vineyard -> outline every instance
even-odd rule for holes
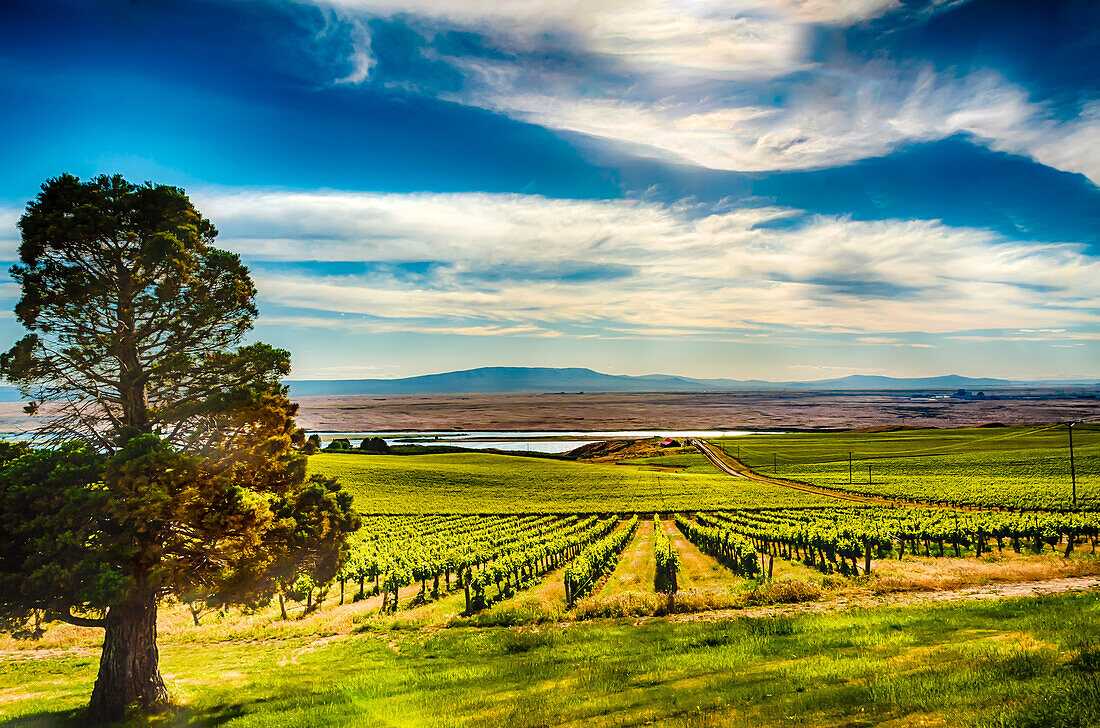
[[[553,515],[368,516],[351,555],[337,577],[342,601],[381,596],[380,614],[433,601],[453,593],[461,595],[462,614],[475,614],[514,597],[552,577],[564,586],[564,608],[570,608],[582,597],[595,593],[600,582],[615,569],[621,555],[637,535],[639,516]],[[873,575],[873,563],[887,560],[994,557],[1008,553],[1022,557],[1053,553],[1066,560],[1077,551],[1091,560],[1100,537],[1100,514],[1014,513],[834,506],[700,511],[676,514],[673,523],[686,542],[721,565],[730,583],[746,588],[772,579],[776,559],[799,563],[825,574],[853,577]],[[647,593],[676,594],[684,557],[675,547],[657,515],[652,520],[652,548],[657,570]]]
[[[722,450],[762,474],[861,494],[921,501],[931,504],[1026,510],[1073,510],[1075,478],[1077,507],[1092,510],[1100,509],[1100,425],[1082,423],[1074,427],[1075,448],[1074,469],[1071,475],[1067,428],[1063,425],[901,431],[881,433],[853,433],[757,435],[711,441]]]
[[[451,680],[500,698],[501,716],[532,676],[514,671],[545,671],[545,684],[525,704],[532,712],[554,696],[595,690],[590,671],[609,655],[625,657],[599,678],[609,701],[624,696],[622,674],[649,690],[671,663],[693,666],[693,680],[670,677],[658,703],[702,705],[730,688],[712,685],[716,659],[746,659],[744,706],[768,699],[757,673],[790,651],[790,660],[769,685],[800,668],[808,672],[788,687],[795,700],[821,682],[822,628],[793,625],[831,624],[829,655],[848,650],[842,664],[852,666],[837,700],[847,707],[849,685],[880,677],[908,649],[913,666],[928,663],[927,635],[954,628],[963,610],[934,602],[943,595],[992,584],[1029,590],[1053,578],[1096,585],[1100,576],[1100,513],[869,506],[719,473],[698,453],[642,458],[617,465],[466,454],[391,457],[323,453],[310,459],[313,472],[339,473],[356,496],[363,523],[335,580],[319,585],[300,573],[284,583],[274,603],[234,615],[197,600],[165,610],[163,633],[175,675],[202,643],[227,654],[226,664],[249,665],[257,684],[316,663],[318,686],[345,674],[348,723],[362,719],[362,705],[382,700],[387,708],[372,718],[429,705],[424,724],[447,725],[454,701],[423,701],[420,686],[433,683],[446,695],[466,695]],[[1018,618],[1022,607],[970,607],[975,617],[951,639],[973,639],[977,650],[1014,649],[1020,632],[1006,629],[1004,642],[989,643],[990,627]],[[941,646],[932,674],[912,687],[920,707],[951,659],[970,686],[977,667],[952,643]],[[1065,633],[1083,635],[1097,624],[1095,597],[1089,602],[1066,602],[1064,616],[1079,619]],[[70,699],[50,692],[54,677],[41,681],[31,661],[20,661],[11,673],[56,701]],[[50,645],[85,644],[96,638],[50,627]],[[1049,628],[1052,597],[1028,601],[1043,608],[1021,626]],[[893,642],[875,653],[881,664],[867,667],[868,633]],[[564,700],[540,726],[567,722],[576,701]],[[919,632],[892,626],[900,608],[923,625]],[[308,696],[307,716],[334,699],[327,693]],[[661,658],[637,667],[639,639]],[[194,686],[217,667],[204,663],[194,667]],[[481,719],[485,702],[480,698],[463,709]],[[956,701],[958,684],[948,684],[941,700]],[[928,600],[898,608],[891,599]],[[790,706],[781,701],[775,715],[789,716]],[[470,667],[492,659],[491,672]],[[968,455],[996,459],[973,447]],[[510,722],[528,724],[526,712]],[[843,609],[876,604],[884,609]]]
[[[871,574],[872,559],[904,558],[905,554],[942,557],[971,555],[978,557],[1007,548],[1018,554],[1026,550],[1035,554],[1061,547],[1066,558],[1083,539],[1094,554],[1100,532],[1100,514],[1038,514],[980,513],[925,509],[843,508],[808,508],[705,513],[697,514],[698,527],[683,519],[681,528],[701,532],[699,538],[721,546],[726,558],[752,572],[751,560],[756,554],[796,559],[825,572],[846,575]]]
[[[953,430],[746,436],[714,443],[761,473],[832,488],[938,504],[996,506],[998,510],[855,507],[824,495],[732,477],[717,470],[700,454],[683,452],[611,463],[581,463],[468,452],[396,457],[323,453],[310,460],[313,472],[341,477],[365,519],[350,556],[338,576],[341,600],[373,599],[372,608],[385,615],[419,605],[444,602],[463,615],[483,613],[499,604],[517,605],[530,593],[553,595],[554,609],[570,610],[580,599],[622,598],[624,593],[672,596],[700,585],[736,593],[781,576],[820,574],[855,579],[877,574],[876,564],[895,562],[891,574],[916,560],[1019,560],[1052,555],[1069,564],[1092,561],[1100,529],[1100,515],[1091,509],[1099,493],[1096,430],[1082,429],[1076,454],[1077,497],[1085,509],[1069,512],[1073,493],[1062,483],[1064,427]],[[870,485],[855,482],[870,467]],[[628,551],[636,568],[619,561]],[[604,588],[613,571],[616,584]]]

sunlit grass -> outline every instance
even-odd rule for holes
[[[321,453],[310,458],[310,472],[339,477],[347,490],[354,495],[357,508],[364,513],[495,513],[580,512],[615,513],[820,504],[834,503],[833,499],[771,485],[745,482],[696,463],[688,471],[672,472],[598,463],[583,463],[488,454],[449,454],[414,456],[397,456]]]
[[[1100,596],[1064,596],[836,613],[821,615],[672,623],[664,619],[475,629],[371,631],[325,641],[303,637],[194,646],[167,643],[162,650],[162,666],[182,711],[152,723],[235,726],[324,726],[349,725],[458,726],[616,725],[654,721],[663,725],[757,725],[852,726],[897,721],[902,725],[1047,726],[1089,725],[1100,719]],[[95,659],[50,658],[4,662],[0,670],[1,715],[15,726],[65,725],[86,699],[95,671]]]
[[[785,435],[762,434],[712,441],[725,451],[761,473],[871,495],[986,506],[1035,509],[1072,507],[1072,492],[1067,431],[1064,426],[909,430],[883,433],[805,433]],[[1080,424],[1074,431],[1078,505],[1100,509],[1100,427]],[[850,474],[848,455],[854,458]]]

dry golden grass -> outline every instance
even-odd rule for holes
[[[212,642],[261,639],[277,639],[291,636],[349,634],[354,630],[356,620],[380,608],[380,598],[374,597],[355,603],[347,602],[341,606],[331,597],[318,609],[303,617],[304,605],[287,603],[288,619],[282,621],[278,605],[274,604],[250,613],[231,611],[221,615],[211,614],[203,615],[200,626],[195,626],[186,605],[172,603],[161,605],[158,611],[158,639],[163,643],[188,642]],[[39,639],[16,639],[7,634],[0,635],[0,651],[66,649],[74,647],[97,648],[103,643],[102,629],[75,626],[62,622],[53,622]]]
[[[872,574],[877,577],[872,583],[872,590],[878,593],[898,591],[955,589],[993,583],[1024,582],[1075,576],[1100,575],[1100,560],[1088,556],[1064,558],[1051,552],[1039,555],[1006,551],[979,558],[968,558],[908,556],[901,560],[880,560],[872,562]]]
[[[705,612],[748,607],[813,601],[822,598],[823,590],[815,583],[785,579],[757,585],[746,591],[735,591],[721,588],[707,589],[692,588],[679,591],[672,595],[632,592],[625,592],[610,596],[587,597],[578,601],[570,615],[575,619],[636,617]]]
[[[1001,584],[1038,585],[1056,578],[1100,576],[1100,559],[1083,549],[1064,559],[1057,552],[1017,554],[1009,550],[976,558],[906,556],[901,560],[873,560],[871,578],[846,579],[837,575],[823,575],[801,564],[791,564],[789,572],[777,567],[775,581],[758,585],[730,576],[726,578],[742,587],[683,588],[673,599],[646,591],[645,586],[582,599],[573,610],[565,611],[561,571],[548,574],[541,584],[493,608],[485,619],[509,622],[579,620],[595,617],[633,617],[673,613],[690,613],[812,601],[842,607],[874,602],[889,594],[889,601],[906,600],[905,593],[940,592]],[[305,636],[318,638],[351,633],[364,626],[397,624],[446,625],[461,611],[463,599],[461,592],[443,596],[439,602],[403,609],[394,616],[378,617],[379,596],[352,603],[353,588],[349,588],[345,605],[338,605],[338,590],[329,596],[320,609],[303,616],[303,604],[288,603],[289,620],[281,620],[277,603],[251,613],[206,614],[196,627],[185,605],[169,604],[160,606],[158,630],[161,643],[206,643],[284,639]],[[58,622],[50,624],[44,635],[38,640],[17,640],[6,634],[0,635],[0,651],[16,655],[22,651],[34,651],[39,656],[51,653],[96,654],[103,640],[103,631]],[[412,597],[418,587],[402,589],[403,597]]]
[[[571,614],[577,619],[635,617],[664,613],[668,597],[654,593],[622,592],[609,597],[595,596],[584,597],[576,602]]]

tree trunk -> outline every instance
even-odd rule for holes
[[[157,609],[155,597],[152,593],[131,594],[122,604],[110,608],[105,618],[105,635],[98,676],[92,694],[88,715],[95,720],[111,719],[121,717],[128,706],[136,705],[146,710],[167,704],[169,696],[159,672],[159,656],[156,641],[156,621]]]

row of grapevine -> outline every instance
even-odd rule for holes
[[[653,518],[654,538],[653,542],[656,565],[654,589],[659,593],[665,593],[674,594],[678,589],[678,576],[681,569],[681,562],[678,552],[673,548],[671,540],[666,533],[658,516],[655,514]]]
[[[753,544],[729,528],[724,528],[712,522],[708,522],[701,516],[696,524],[683,516],[677,515],[675,520],[678,527],[685,537],[702,551],[712,556],[721,563],[739,575],[752,578],[760,574],[760,567]]]
[[[571,607],[577,599],[589,593],[598,580],[613,569],[618,560],[620,553],[629,541],[637,527],[638,518],[635,514],[624,528],[619,529],[592,544],[579,554],[565,571],[564,578],[567,605]]]
[[[370,520],[339,577],[358,580],[362,596],[364,580],[369,579],[375,581],[375,589],[383,593],[385,606],[389,611],[396,608],[401,588],[417,581],[421,582],[420,599],[428,599],[428,580],[432,581],[431,598],[438,597],[441,577],[446,589],[450,589],[452,573],[458,578],[454,588],[461,588],[471,569],[495,559],[514,541],[540,536],[568,527],[577,521],[576,517],[561,519],[551,516],[464,516],[436,517],[411,516],[407,517],[387,517]]]
[[[576,556],[584,546],[604,536],[612,530],[619,521],[615,517],[602,521],[593,516],[547,536],[518,540],[495,560],[484,565],[466,578],[466,612],[471,613],[488,607],[492,602],[510,597],[527,586],[532,581]],[[491,599],[486,587],[495,583],[497,594]]]
[[[926,556],[963,555],[963,551],[971,549],[976,557],[1008,545],[1018,552],[1026,548],[1036,553],[1061,547],[1067,557],[1082,537],[1090,539],[1094,551],[1100,531],[1100,514],[1026,514],[983,512],[965,512],[932,509],[842,508],[838,507],[721,512],[698,515],[701,524],[728,528],[751,540],[757,551],[799,560],[825,571],[838,571],[845,575],[859,573],[858,559],[863,559],[863,573],[870,573],[872,557],[884,558],[894,554],[900,559],[907,552]]]

